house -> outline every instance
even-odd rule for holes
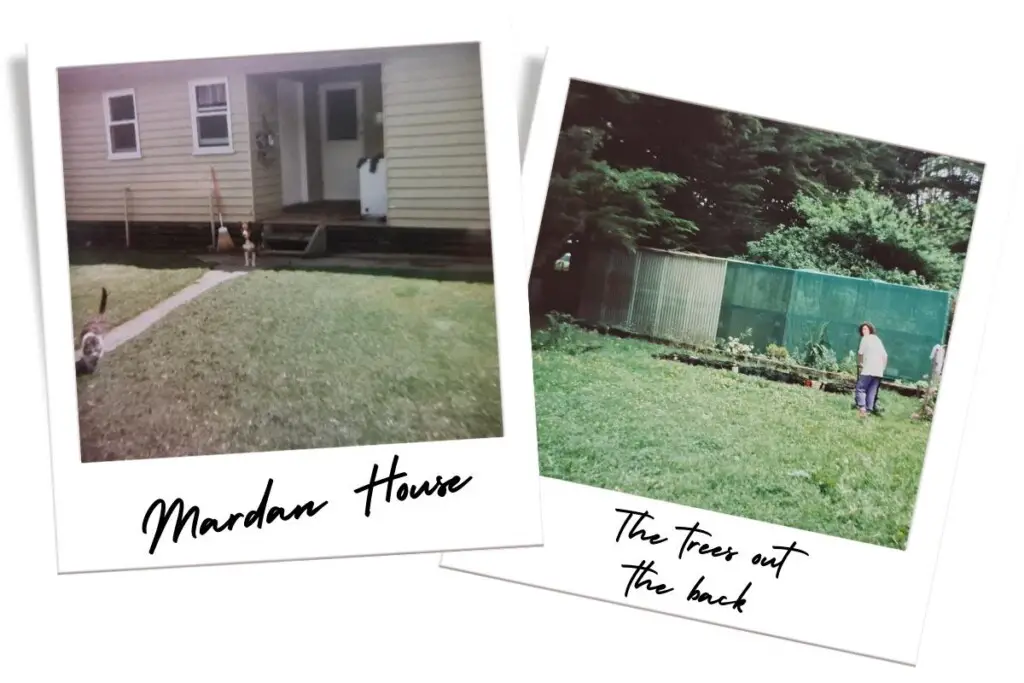
[[[59,94],[67,217],[70,236],[81,229],[118,234],[176,227],[178,235],[195,233],[209,243],[212,223],[234,226],[249,220],[259,225],[355,228],[487,234],[490,227],[479,45],[474,43],[67,68],[59,70]]]

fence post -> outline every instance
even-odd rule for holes
[[[607,321],[608,317],[607,305],[609,284],[610,277],[613,270],[613,253],[610,251],[603,251],[600,256],[603,261],[603,267],[604,273],[602,283],[600,298],[600,318],[599,322],[603,324]]]
[[[634,250],[630,255],[633,267],[633,275],[629,303],[626,320],[626,326],[629,331],[633,331],[633,313],[636,296],[637,282],[642,260],[642,253],[638,250]]]
[[[126,248],[130,248],[129,212],[129,197],[130,187],[126,185],[123,189],[124,210],[125,240]]]
[[[214,216],[214,193],[212,190],[209,194],[209,210],[211,234],[211,246],[215,251],[218,244],[217,235],[217,231]]]
[[[664,299],[665,277],[665,271],[668,264],[668,258],[661,254],[658,254],[655,261],[659,266],[657,270],[658,278],[658,292],[654,319],[651,332],[652,337],[662,338],[660,325],[660,321]]]

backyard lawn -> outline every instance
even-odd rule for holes
[[[100,301],[102,287],[106,287],[109,293],[107,317],[113,325],[119,325],[160,302],[200,278],[209,266],[188,256],[120,250],[113,251],[91,249],[72,251],[69,256],[73,319],[73,329],[76,335],[86,320],[97,312]]]
[[[593,348],[575,354],[546,349],[533,352],[541,475],[884,546],[904,548],[911,520],[930,424],[910,421],[918,402],[883,390],[884,416],[860,419],[850,405],[853,398],[714,369],[651,358],[667,349],[650,343],[579,332]]]
[[[495,437],[502,433],[493,284],[318,271],[258,270],[214,288],[180,308],[105,358],[98,374],[78,380],[83,461]]]

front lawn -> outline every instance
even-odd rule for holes
[[[667,349],[650,343],[580,332],[571,354],[557,348],[534,351],[534,365],[541,472],[545,476],[885,546],[904,548],[911,519],[930,425],[910,420],[919,402],[885,390],[881,395],[885,416],[860,419],[851,407],[852,397],[651,357]]]
[[[315,271],[258,270],[205,292],[105,358],[98,373],[78,382],[83,461],[495,437],[502,433],[493,284]]]
[[[102,287],[106,287],[109,293],[107,316],[112,325],[118,325],[149,309],[200,278],[211,267],[187,255],[119,250],[90,250],[74,250],[69,254],[73,321],[73,329],[76,335],[86,320],[97,312],[100,301]]]

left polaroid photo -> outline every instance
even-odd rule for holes
[[[451,36],[395,31],[386,44],[303,40],[262,55],[225,40],[207,52],[182,45],[83,48],[52,44],[28,45],[39,245],[59,573],[537,545],[541,536],[527,295],[522,285],[523,248],[515,94],[500,86],[517,65],[506,47],[485,35]]]

